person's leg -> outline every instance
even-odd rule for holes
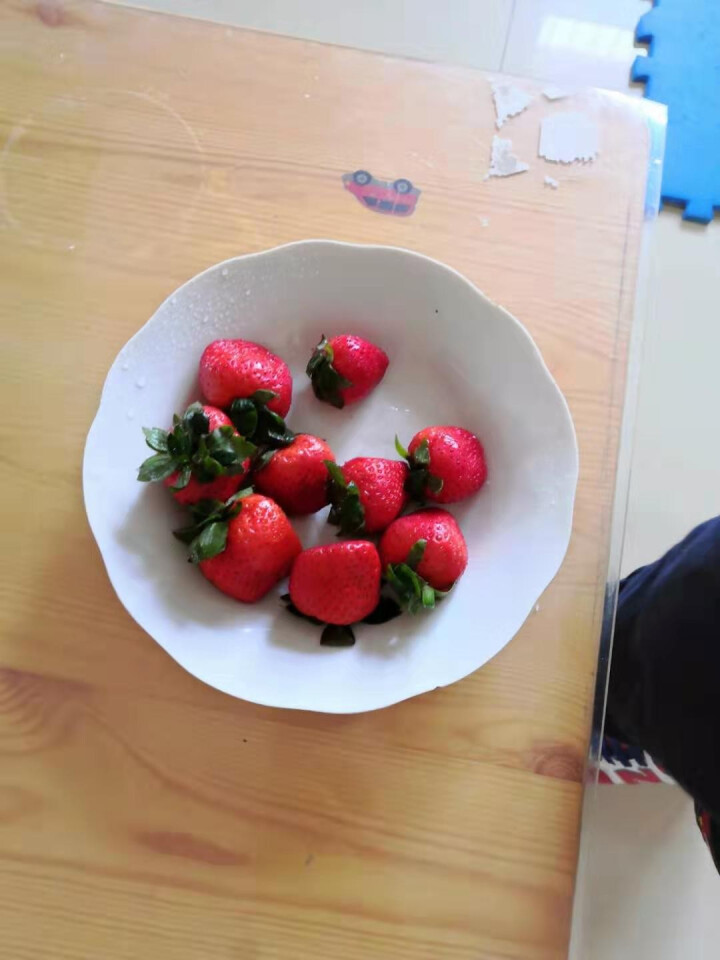
[[[711,854],[716,868],[720,874],[720,831],[718,821],[713,818],[709,811],[705,810],[696,802],[695,805],[695,814],[697,823],[702,835]]]
[[[711,842],[720,837],[720,768],[720,517],[699,526],[658,561],[635,572],[621,583],[609,683],[606,730],[610,735],[647,750],[696,801],[710,829],[706,831]]]

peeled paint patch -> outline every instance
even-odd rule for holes
[[[499,130],[506,120],[522,112],[531,103],[533,98],[522,89],[510,83],[495,80],[491,85],[496,113],[496,125]]]
[[[519,160],[517,156],[512,153],[512,141],[494,136],[492,143],[490,168],[484,179],[491,177],[505,177],[524,172],[529,169],[529,165]]]
[[[598,150],[598,129],[596,123],[590,118],[580,112],[565,112],[546,117],[541,123],[538,155],[551,162],[570,163],[577,161],[590,162],[596,157]]]
[[[552,101],[563,99],[569,96],[569,92],[555,85],[549,85],[544,88],[542,92],[545,98]]]

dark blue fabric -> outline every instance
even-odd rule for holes
[[[633,573],[621,583],[611,666],[606,729],[609,734],[645,749],[716,819],[720,819],[720,517],[700,525],[656,562]]]

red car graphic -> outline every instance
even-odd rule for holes
[[[403,178],[390,182],[373,178],[369,172],[362,170],[358,170],[353,173],[344,174],[342,178],[345,188],[355,196],[361,204],[376,212],[401,216],[410,216],[414,211],[421,191],[412,185],[410,181]]]

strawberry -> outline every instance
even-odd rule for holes
[[[280,358],[261,345],[240,339],[227,339],[213,341],[204,349],[199,366],[199,380],[201,389],[208,402],[218,407],[229,408],[235,398],[250,398],[258,391],[271,391],[273,396],[265,401],[268,409],[283,419],[290,409],[292,394],[292,378],[287,364]]]
[[[328,341],[324,335],[309,360],[306,371],[311,380],[316,398],[340,408],[358,401],[368,395],[383,378],[389,363],[388,356],[382,349],[358,336],[346,334],[334,337]]]
[[[225,502],[203,500],[192,509],[194,524],[175,532],[176,537],[189,545],[189,560],[198,565],[204,576],[220,590],[234,599],[247,603],[257,602],[280,580],[287,576],[294,561],[302,549],[300,541],[283,510],[272,500],[246,489],[239,492]]]
[[[445,596],[465,570],[468,560],[467,545],[457,522],[449,512],[439,508],[428,508],[399,518],[388,527],[380,540],[379,549],[383,569],[386,579],[402,605],[412,614],[423,608],[431,609]]]
[[[138,478],[141,482],[163,481],[180,504],[193,504],[202,499],[226,499],[237,491],[250,466],[250,457],[255,453],[255,446],[241,437],[234,429],[229,418],[215,407],[192,403],[181,417],[173,416],[173,428],[169,431],[156,428],[143,428],[148,446],[155,451],[155,455],[145,460],[139,469]]]
[[[341,467],[331,461],[326,464],[330,477],[330,500],[332,507],[327,522],[340,526],[340,534],[353,535],[361,532],[372,533],[382,531],[398,516],[405,506],[408,498],[404,488],[409,472],[407,465],[402,461],[368,457],[359,457],[350,460]]]
[[[410,473],[406,488],[411,497],[420,501],[429,500],[440,503],[449,503],[461,500],[477,492],[487,480],[487,467],[483,448],[477,437],[466,429],[455,426],[432,426],[419,431],[411,440],[408,450],[404,449],[396,437],[396,450],[409,461]]]
[[[310,434],[298,434],[289,446],[269,453],[269,459],[254,475],[254,485],[258,491],[272,497],[288,514],[301,515],[315,513],[328,503],[327,474],[325,462],[334,462],[334,454],[326,442]]]
[[[326,624],[346,627],[370,615],[378,605],[381,579],[380,559],[376,547],[368,541],[345,541],[338,543],[305,549],[297,558],[291,571],[289,599],[295,611],[305,616]],[[352,645],[354,638],[351,630],[326,630],[321,641],[328,645]]]

